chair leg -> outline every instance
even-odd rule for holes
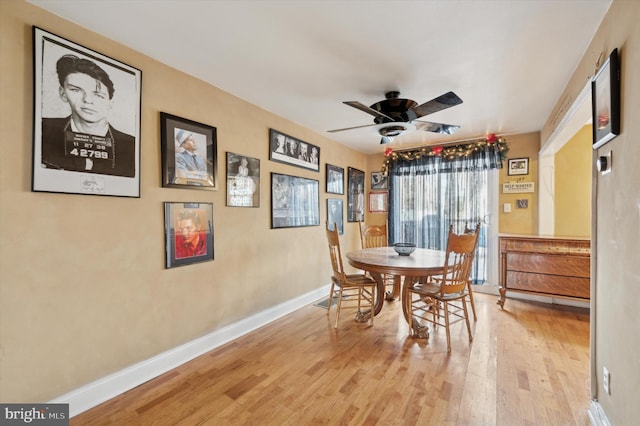
[[[338,329],[338,324],[341,310],[341,306],[343,293],[343,289],[344,288],[340,287],[338,295],[337,310],[336,319],[334,328]]]
[[[328,316],[330,312],[330,308],[332,304],[332,302],[335,296],[334,293],[334,285],[333,281],[332,281],[330,289],[330,295],[327,306],[327,314]]]
[[[447,345],[447,352],[449,353],[451,352],[450,339],[450,329],[449,314],[449,310],[448,301],[443,301],[444,305],[445,325],[446,329]]]
[[[470,324],[467,306],[465,298],[463,296],[462,303],[465,320],[468,332],[469,338],[470,343],[473,339],[471,332]]]
[[[467,284],[468,293],[471,306],[473,315],[474,321],[477,321],[475,306],[471,284],[469,281]]]

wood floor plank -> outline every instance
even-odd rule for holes
[[[466,326],[461,321],[451,329],[452,353],[447,355],[445,328],[432,329],[429,341],[409,337],[399,301],[386,302],[373,327],[353,321],[353,313],[341,315],[338,330],[334,329],[335,307],[328,317],[325,310],[310,305],[224,346],[210,352],[71,419],[71,425],[256,425],[407,425],[588,425],[589,389],[589,310],[511,299],[503,311],[496,304],[497,297],[475,292],[478,320],[472,323],[473,343],[469,342]]]

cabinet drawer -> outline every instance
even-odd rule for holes
[[[556,295],[589,299],[590,295],[590,282],[589,278],[568,277],[512,271],[508,271],[506,278],[506,287],[509,289]]]
[[[563,254],[569,252],[569,242],[565,241],[541,240],[530,239],[532,240],[523,239],[521,240],[506,240],[502,251],[509,251],[533,253],[550,253]]]
[[[590,278],[590,258],[585,256],[574,256],[542,254],[507,253],[506,258],[506,267],[507,271],[515,271],[535,273],[557,275],[586,278]]]

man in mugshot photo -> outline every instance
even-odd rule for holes
[[[42,118],[42,165],[47,168],[128,177],[134,177],[136,172],[135,155],[135,138],[114,128],[109,122],[109,116],[115,91],[114,85],[108,74],[93,61],[72,55],[64,55],[55,63],[59,84],[58,95],[69,107],[71,115],[61,118]]]

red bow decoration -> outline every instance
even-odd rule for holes
[[[393,153],[393,149],[389,147],[387,147],[384,152],[384,154],[387,158],[388,157]]]
[[[438,155],[443,151],[443,147],[441,146],[437,146],[433,147],[432,151],[434,155]]]
[[[488,133],[487,139],[487,143],[490,144],[495,143],[497,140],[497,136],[493,133],[489,134]]]

